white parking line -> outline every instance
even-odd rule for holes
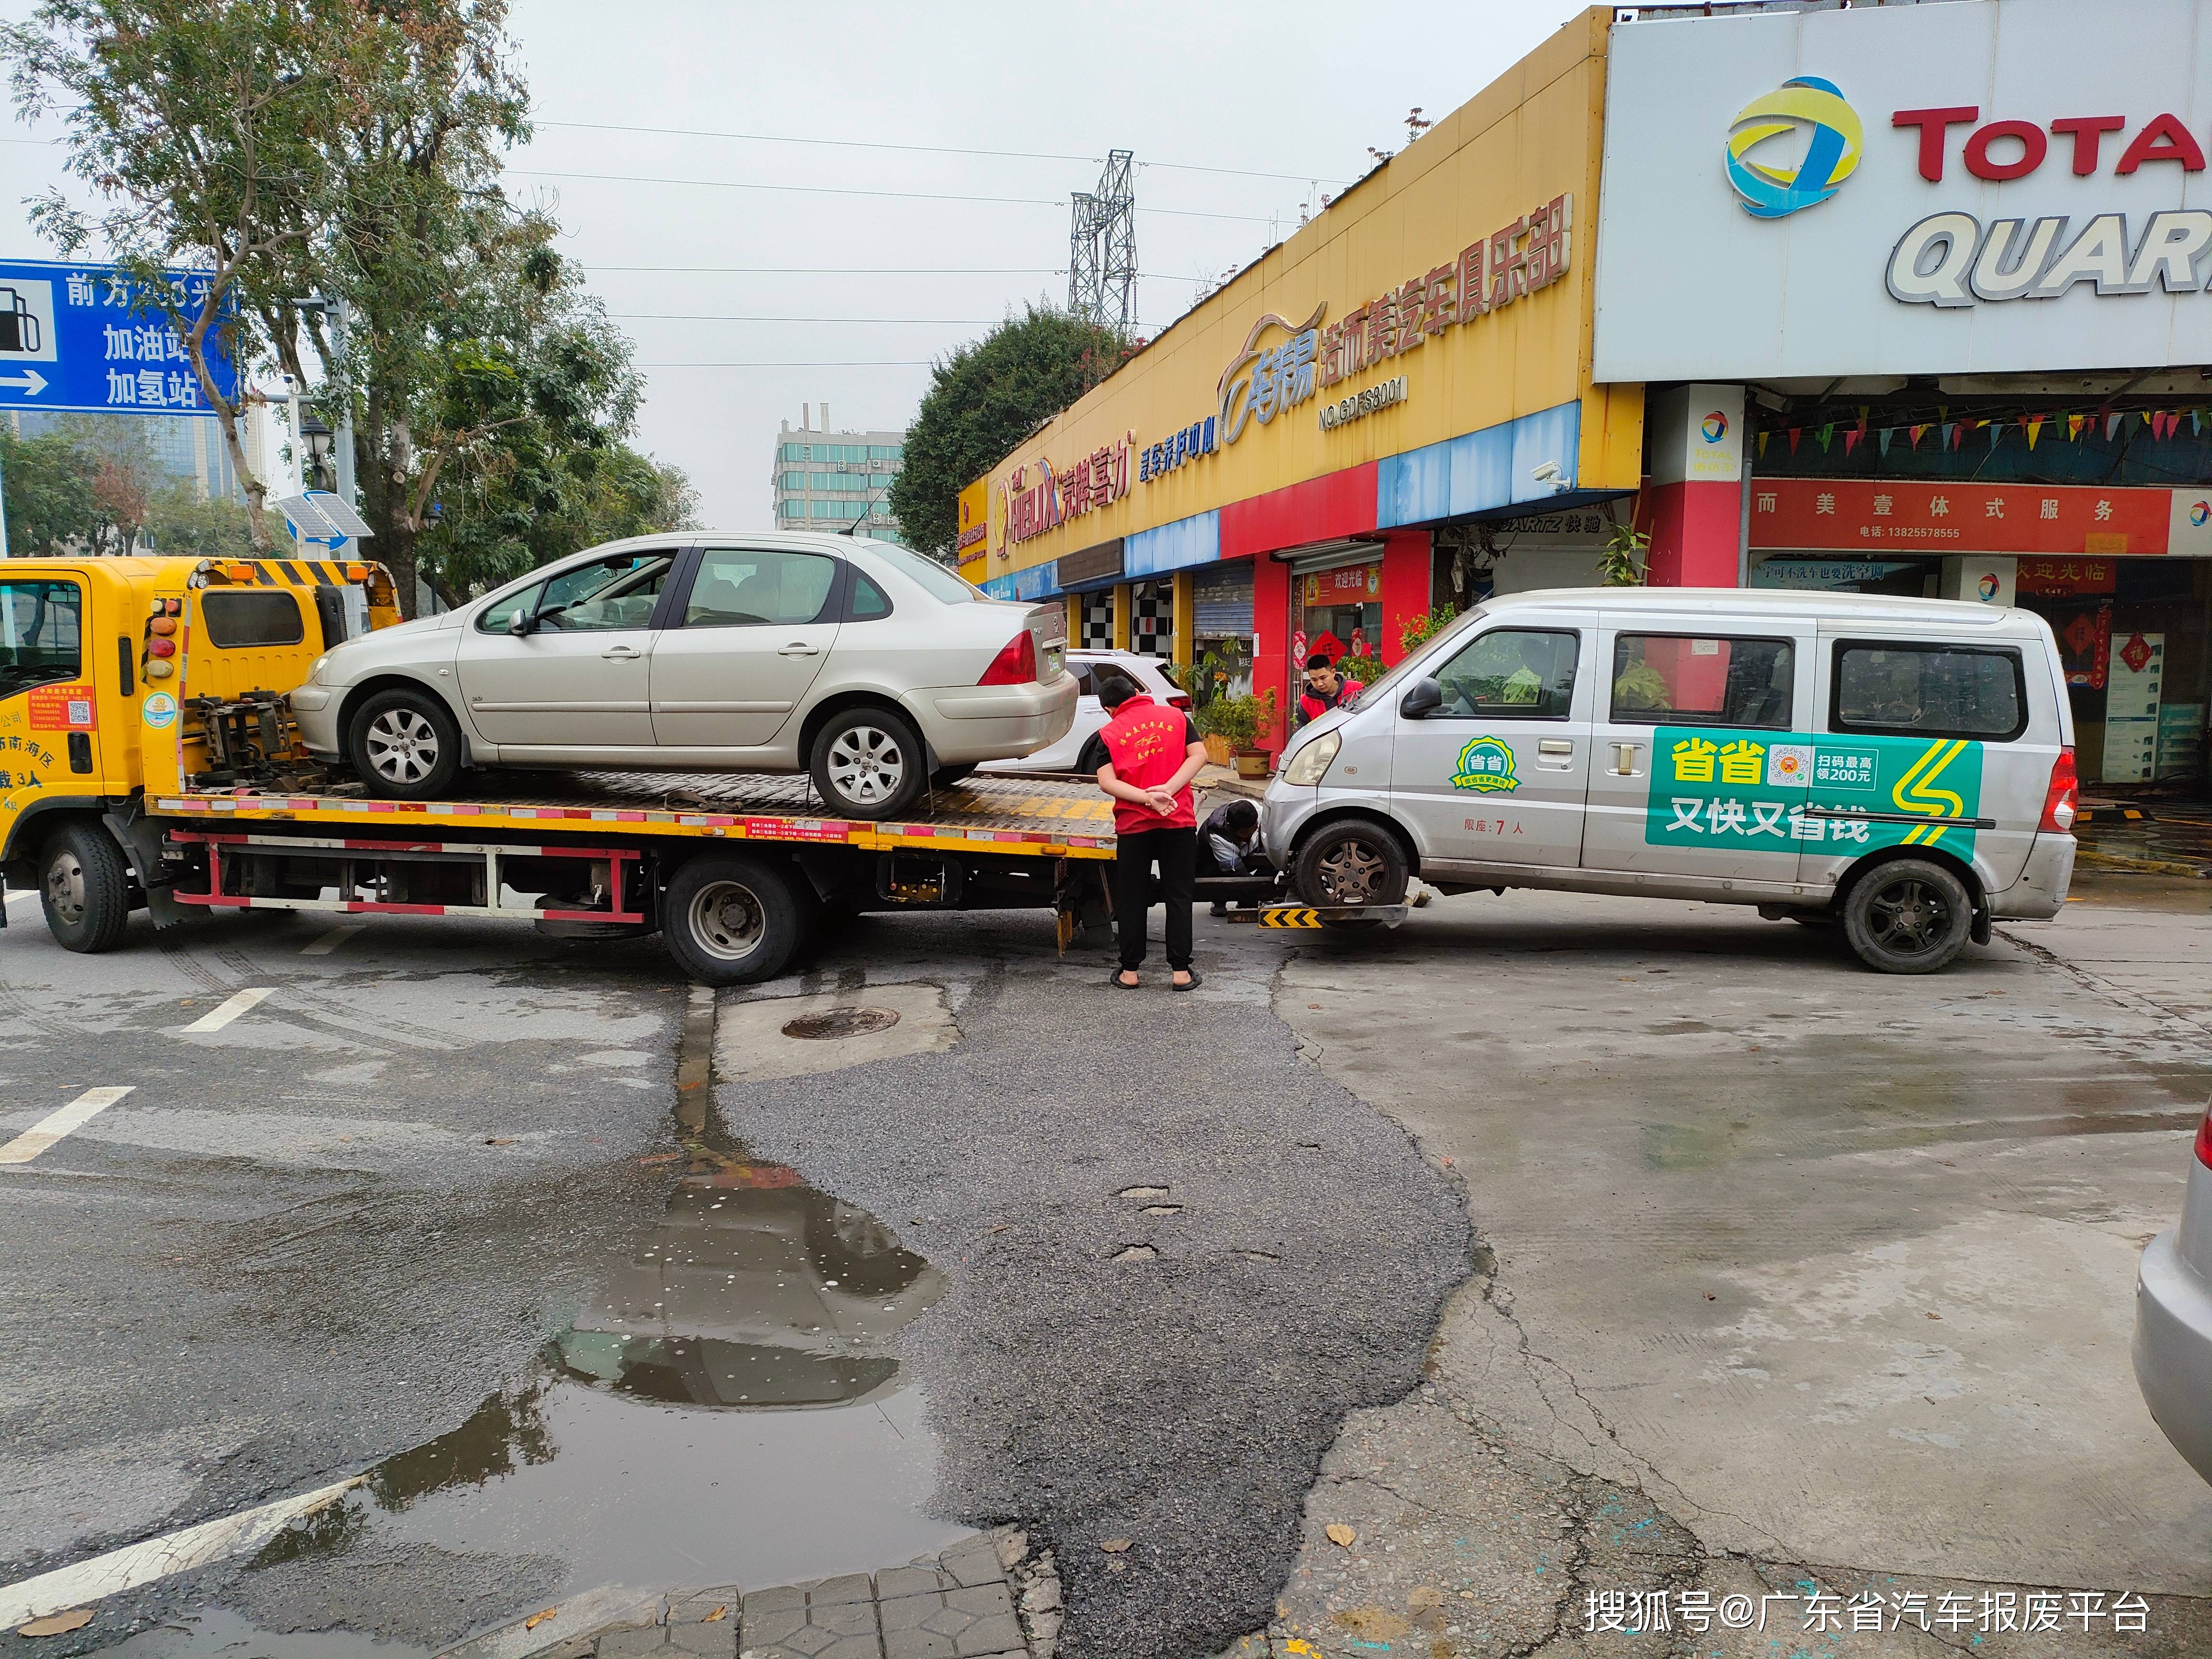
[[[276,988],[255,988],[240,991],[208,1013],[180,1030],[186,1034],[214,1032],[220,1030],[250,1011],[272,994]]]
[[[0,1589],[0,1627],[11,1627],[55,1612],[80,1606],[222,1558],[258,1548],[291,1521],[325,1508],[364,1479],[356,1477],[300,1496],[278,1501],[128,1547]]]
[[[0,1164],[21,1164],[28,1163],[54,1144],[132,1091],[135,1085],[95,1087],[88,1090],[0,1148]]]
[[[36,890],[19,890],[7,893],[6,902],[10,905],[28,902],[36,902],[40,896]]]
[[[328,955],[355,935],[365,930],[366,924],[349,924],[337,927],[302,947],[301,955]]]

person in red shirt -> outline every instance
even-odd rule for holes
[[[1297,702],[1297,724],[1302,726],[1335,708],[1352,706],[1364,688],[1359,681],[1342,679],[1335,663],[1324,653],[1317,652],[1310,656],[1305,665],[1304,691]]]
[[[1127,677],[1109,672],[1096,678],[1095,690],[1110,720],[1099,734],[1109,758],[1096,775],[1101,788],[1114,799],[1117,850],[1112,887],[1121,959],[1111,982],[1121,989],[1138,989],[1139,968],[1146,957],[1151,871],[1157,862],[1166,910],[1165,944],[1175,991],[1195,990],[1202,978],[1192,967],[1194,884],[1197,854],[1196,814],[1190,783],[1206,761],[1206,750],[1186,714],[1144,696]]]

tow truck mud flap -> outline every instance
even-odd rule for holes
[[[1343,923],[1379,923],[1393,929],[1404,921],[1412,907],[1405,904],[1390,905],[1317,907],[1290,905],[1270,906],[1253,910],[1231,911],[1227,921],[1254,923],[1264,928],[1312,929]]]

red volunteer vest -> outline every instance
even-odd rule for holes
[[[1125,702],[1100,733],[1118,779],[1139,789],[1163,786],[1182,767],[1188,744],[1187,716],[1178,709],[1163,707],[1141,693]],[[1164,817],[1146,807],[1115,799],[1115,817],[1117,835],[1170,827],[1195,827],[1194,794],[1187,785],[1176,797],[1176,811]]]

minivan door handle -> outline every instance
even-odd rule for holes
[[[1574,745],[1571,740],[1561,739],[1541,739],[1539,744],[1539,752],[1543,755],[1570,756],[1574,752]]]
[[[1633,742],[1613,742],[1610,745],[1613,752],[1614,763],[1613,769],[1616,775],[1629,776],[1635,775],[1635,757],[1642,744]]]
[[[788,656],[809,656],[819,654],[819,647],[803,641],[795,641],[779,649],[779,654]]]

